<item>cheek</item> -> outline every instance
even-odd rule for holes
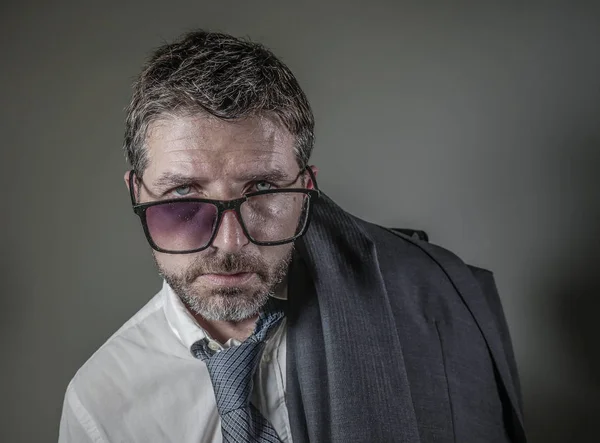
[[[202,253],[190,254],[169,254],[153,251],[154,259],[160,271],[169,275],[180,275],[195,268],[201,267],[203,260]],[[272,271],[281,266],[283,262],[289,259],[293,248],[293,244],[287,244],[276,246],[259,246],[249,243],[242,253],[248,254],[257,258]]]
[[[271,268],[281,264],[281,262],[289,257],[293,248],[293,244],[283,244],[285,245],[273,246],[262,246],[258,247],[259,249],[260,258]]]
[[[179,274],[188,269],[197,259],[195,254],[169,254],[153,251],[154,259],[157,265],[161,271],[170,275]]]

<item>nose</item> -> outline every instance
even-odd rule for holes
[[[217,230],[216,235],[212,243],[212,247],[219,249],[224,252],[232,253],[237,252],[250,242],[245,235],[242,227],[235,211],[233,210],[229,210],[224,212]]]

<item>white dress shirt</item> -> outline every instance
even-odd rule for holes
[[[65,396],[59,434],[59,443],[112,442],[117,443],[222,443],[221,423],[209,374],[205,364],[191,354],[190,347],[196,341],[209,336],[198,324],[172,289],[165,282],[161,291],[110,338],[78,371],[68,386]],[[271,423],[283,442],[292,442],[288,413],[285,401],[286,371],[286,330],[285,318],[268,340],[260,363],[255,375],[252,402]],[[236,340],[230,339],[223,347],[239,345]],[[209,346],[220,347],[219,343],[211,339]]]

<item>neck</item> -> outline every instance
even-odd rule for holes
[[[232,338],[242,342],[250,336],[254,330],[258,314],[252,317],[238,322],[228,321],[213,321],[207,320],[199,315],[194,314],[194,316],[199,325],[214,339],[223,344]]]

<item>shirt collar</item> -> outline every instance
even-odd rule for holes
[[[163,286],[162,290],[165,301],[164,307],[166,318],[172,331],[184,345],[188,350],[196,341],[206,338],[211,339],[210,335],[200,326],[177,294],[173,290],[167,282],[163,280]],[[274,295],[274,298],[287,300],[287,284],[284,284],[281,291]],[[239,340],[231,339],[222,346],[225,348],[240,344]]]

